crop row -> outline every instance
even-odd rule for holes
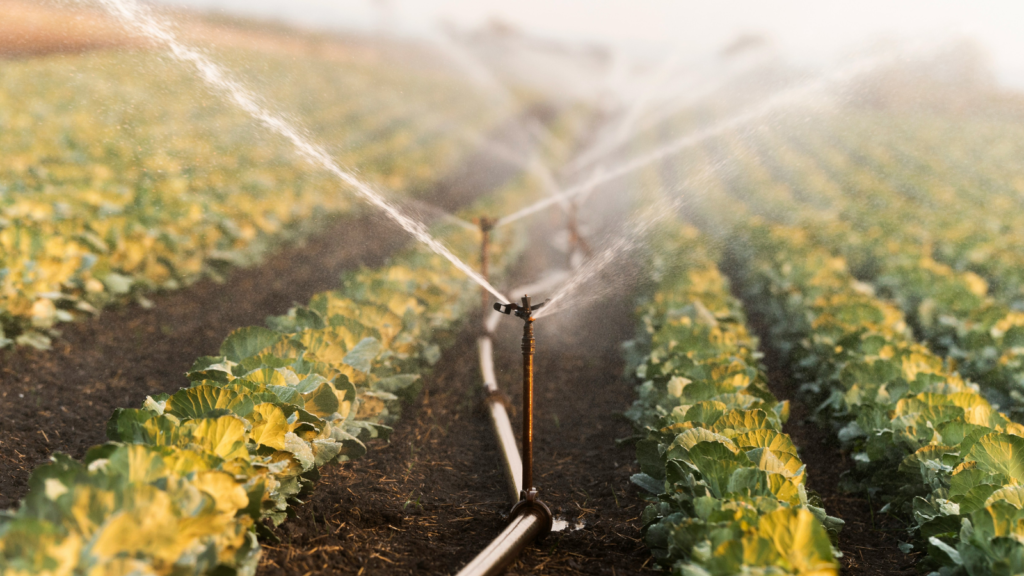
[[[741,231],[744,237],[737,252],[745,301],[767,320],[771,344],[787,359],[804,392],[820,401],[820,410],[853,452],[857,480],[887,503],[883,509],[913,520],[911,532],[930,550],[930,561],[950,573],[987,574],[1015,573],[1024,568],[1024,546],[1017,540],[1019,519],[1024,517],[1020,485],[1024,470],[1024,428],[999,413],[978,392],[978,386],[964,381],[949,365],[913,338],[899,308],[876,297],[870,287],[854,279],[844,260],[811,241],[804,231],[751,221]]]
[[[250,263],[289,235],[302,234],[322,220],[316,216],[352,209],[351,195],[327,174],[313,170],[294,153],[288,142],[264,132],[245,115],[212,97],[188,71],[146,51],[125,54],[104,52],[6,63],[0,78],[0,346],[16,341],[45,348],[53,324],[94,310],[115,299],[141,295],[147,290],[175,288],[205,275],[216,275],[225,265]],[[378,187],[406,191],[433,181],[468,148],[466,134],[478,132],[494,120],[482,101],[443,73],[309,58],[297,61],[260,53],[228,52],[224,58],[241,70],[258,63],[260,91],[269,91],[272,102],[306,125],[338,161]]]
[[[691,217],[707,231],[744,246],[739,252],[746,300],[771,328],[770,343],[790,361],[794,374],[856,455],[856,484],[889,502],[884,509],[911,520],[909,535],[948,573],[1013,573],[1021,570],[1019,482],[1020,427],[997,410],[1002,406],[1015,415],[1021,394],[1020,289],[1020,214],[1019,139],[1002,123],[972,118],[895,118],[846,110],[840,120],[823,120],[794,128],[785,135],[769,130],[722,135],[686,153],[685,165],[715,166],[701,183]],[[915,342],[907,322],[932,349]],[[750,219],[753,214],[777,223],[772,227]],[[981,384],[964,383],[957,370]]]
[[[640,379],[639,398],[627,413],[642,435],[636,449],[642,472],[632,480],[650,494],[652,502],[641,516],[647,541],[657,562],[674,567],[672,573],[726,575],[744,573],[837,575],[838,567],[829,536],[835,537],[843,522],[828,515],[805,490],[805,468],[790,437],[781,431],[788,414],[788,403],[778,401],[769,390],[756,348],[756,339],[748,333],[740,304],[732,296],[701,235],[689,226],[669,225],[658,233],[651,268],[655,291],[638,306],[642,331],[629,347],[636,376]]]
[[[807,134],[794,143],[807,151],[816,150],[823,169],[829,171],[839,183],[855,182],[855,186],[845,186],[847,198],[854,198],[865,191],[889,191],[894,210],[913,210],[916,216],[901,227],[908,235],[931,248],[935,259],[961,271],[973,271],[986,278],[996,299],[1017,308],[1024,302],[1024,238],[1021,234],[1021,213],[1024,185],[1019,169],[1022,153],[1019,130],[1014,123],[982,118],[935,118],[904,120],[896,129],[880,130],[882,119],[868,116],[851,123],[837,146],[820,146],[825,139],[822,133]]]
[[[766,179],[751,181],[744,188],[756,203],[762,199],[770,177],[779,204],[784,203],[788,219],[811,231],[816,240],[849,260],[858,279],[873,283],[882,296],[892,299],[902,310],[918,335],[937,352],[954,359],[958,370],[981,385],[983,395],[1013,416],[1019,413],[1024,396],[1024,315],[1008,305],[1017,297],[998,290],[991,296],[987,281],[974,272],[956,269],[937,259],[961,242],[960,235],[951,231],[951,214],[974,225],[975,248],[984,236],[991,243],[1001,241],[1001,228],[986,233],[985,219],[1002,216],[949,209],[964,205],[937,192],[925,202],[911,203],[911,195],[929,196],[931,189],[906,190],[898,186],[886,186],[883,176],[896,170],[874,170],[853,164],[827,146],[815,146],[813,153],[800,154],[782,139],[761,138],[770,144],[775,164]],[[841,221],[824,214],[802,197],[816,196],[816,203],[841,215]],[[1014,283],[1004,278],[995,280],[1004,287]],[[904,215],[912,212],[916,216],[908,224]],[[749,162],[743,172],[752,172]],[[871,146],[857,156],[863,158]]]
[[[340,290],[315,295],[309,303],[267,320],[267,327],[244,327],[227,336],[217,356],[199,358],[188,373],[189,388],[148,398],[140,409],[117,409],[106,426],[110,442],[91,448],[81,462],[59,453],[32,473],[29,492],[19,509],[0,517],[0,572],[7,574],[253,574],[259,557],[258,538],[290,515],[290,507],[312,489],[322,466],[363,456],[371,439],[387,439],[400,397],[413,394],[418,375],[435,363],[459,322],[479,301],[477,285],[454,273],[442,258],[420,247],[397,256],[388,267],[349,273]],[[500,273],[522,248],[521,232],[514,227],[495,232],[491,270]],[[536,189],[523,178],[474,208],[484,213],[504,213]],[[458,255],[476,255],[479,241],[473,231],[448,225],[433,228]]]

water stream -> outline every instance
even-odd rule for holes
[[[331,173],[354,190],[359,197],[379,209],[416,239],[450,262],[472,280],[502,301],[508,301],[505,296],[428,232],[424,224],[410,217],[378,193],[369,185],[340,167],[323,148],[279,115],[273,112],[254,94],[237,81],[229,77],[226,71],[198,50],[179,41],[168,25],[157,19],[148,8],[133,0],[98,0],[96,1],[129,29],[165,46],[174,58],[193,67],[203,81],[272,131],[288,139],[305,159]]]
[[[500,227],[539,212],[554,204],[563,202],[596,186],[626,175],[687,148],[697,145],[708,139],[762,118],[785,107],[802,102],[815,102],[825,90],[888,64],[930,48],[930,43],[920,47],[913,47],[861,59],[834,72],[817,77],[776,93],[760,103],[702,129],[697,130],[619,164],[605,169],[599,178],[590,178],[580,183],[567,187],[557,194],[550,195],[535,203],[499,219],[495,226]]]

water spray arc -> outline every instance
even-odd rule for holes
[[[830,73],[818,76],[777,92],[759,104],[752,106],[716,123],[681,136],[670,142],[601,171],[600,175],[583,182],[569,186],[513,213],[500,218],[494,225],[498,228],[539,212],[555,204],[563,204],[566,200],[588,193],[592,187],[620,178],[683,150],[694,146],[714,137],[764,118],[785,108],[803,102],[811,102],[827,90],[887,64],[916,55],[928,53],[932,46],[928,43],[910,45],[905,49],[870,57],[866,57]]]
[[[251,92],[238,82],[230,78],[225,70],[198,50],[183,44],[167,26],[152,15],[148,9],[134,0],[98,0],[99,4],[128,28],[167,48],[175,59],[194,67],[199,76],[210,88],[224,95],[233,103],[269,129],[290,141],[302,157],[319,167],[326,170],[351,187],[364,200],[382,211],[416,239],[446,259],[467,276],[497,298],[507,300],[499,291],[428,232],[425,226],[407,215],[371,187],[335,162],[323,147],[314,143],[297,128],[278,115],[272,112]]]

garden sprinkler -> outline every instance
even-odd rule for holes
[[[581,251],[585,258],[590,258],[592,254],[590,247],[583,239],[579,232],[578,225],[578,211],[579,205],[577,201],[572,201],[567,214],[567,226],[569,237],[568,264],[569,269],[572,269],[573,263],[573,256],[577,250]]]
[[[493,229],[497,220],[486,216],[480,216],[477,220],[481,233],[481,249],[480,274],[486,281],[490,282],[489,273],[489,257],[490,233]],[[485,287],[482,291],[482,309],[484,312],[484,325],[486,334],[486,311],[491,297]]]
[[[507,315],[513,314],[525,321],[522,341],[523,363],[523,418],[522,439],[523,443],[522,472],[522,487],[519,501],[510,512],[510,518],[514,518],[524,509],[533,508],[546,518],[547,526],[543,533],[550,532],[553,517],[549,508],[537,497],[538,491],[533,485],[533,360],[535,346],[533,327],[533,312],[544,306],[545,302],[532,306],[529,295],[523,295],[521,305],[514,303],[505,304],[494,303],[494,310]]]

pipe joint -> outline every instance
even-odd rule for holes
[[[542,538],[551,532],[553,525],[553,516],[549,507],[542,501],[538,497],[538,490],[531,488],[532,489],[520,491],[520,500],[511,510],[509,514],[509,521],[512,522],[519,516],[528,512],[532,512],[539,515],[542,520],[541,532],[537,536],[538,539]]]

